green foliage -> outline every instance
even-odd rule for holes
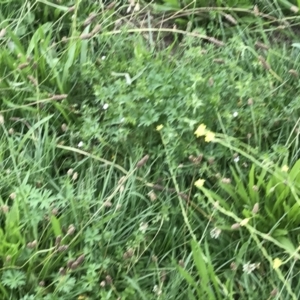
[[[8,271],[4,271],[2,275],[1,282],[2,282],[4,286],[7,286],[11,289],[15,289],[23,287],[26,283],[26,276],[23,272],[16,270],[6,270]]]
[[[130,6],[128,1],[117,1],[114,5],[109,1],[37,1],[32,3],[16,0],[0,2],[0,167],[0,299],[175,299],[268,299],[275,288],[279,289],[281,299],[299,299],[299,289],[297,277],[299,208],[299,84],[298,80],[299,48],[292,29],[288,28],[278,37],[278,20],[285,12],[279,8],[290,3],[264,1],[264,15],[254,14],[250,1],[157,1],[148,6],[141,1]],[[195,131],[201,122],[217,135],[212,144],[194,135]],[[204,186],[197,191],[193,183],[203,177]],[[279,258],[282,265],[274,269],[274,258]],[[280,169],[284,165],[290,166],[288,173]],[[257,202],[260,210],[252,211]]]

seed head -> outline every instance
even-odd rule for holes
[[[88,34],[81,34],[80,37],[81,40],[86,40],[91,38],[92,36],[90,33]]]
[[[13,200],[16,198],[16,193],[14,192],[10,194],[9,197],[12,201]]]
[[[238,24],[236,20],[230,15],[229,14],[225,14],[224,17],[230,22],[234,25],[237,25]]]
[[[38,86],[38,83],[37,78],[36,80],[33,76],[29,75],[27,77],[34,86]]]
[[[260,14],[259,10],[257,5],[255,5],[253,9],[254,14],[255,16],[259,16]]]
[[[224,64],[225,62],[223,59],[217,58],[212,60],[214,61],[212,62],[219,64]]]
[[[55,215],[54,216],[58,214],[58,209],[57,208],[53,208],[51,212],[53,214],[51,215]]]
[[[56,246],[60,246],[61,240],[62,240],[62,236],[60,235],[56,237],[55,244]]]
[[[70,269],[72,265],[75,261],[76,260],[72,259],[67,262],[67,267]]]
[[[27,245],[27,248],[32,249],[36,247],[37,245],[37,241],[35,240],[31,242],[30,241]]]
[[[239,224],[241,223],[234,223],[231,227],[231,229],[235,230],[239,229],[241,225]]]
[[[149,158],[149,155],[145,155],[137,164],[136,167],[139,168],[140,168],[146,164]]]
[[[270,47],[258,41],[255,43],[255,46],[260,49],[266,50],[270,49],[268,48]]]
[[[97,24],[93,29],[91,32],[92,35],[94,35],[100,31],[101,29],[101,25]]]
[[[258,58],[262,65],[266,70],[270,70],[272,68],[270,66],[262,56],[259,56]]]
[[[160,278],[161,282],[164,282],[166,279],[166,271],[164,270],[162,270],[160,274]]]
[[[85,255],[83,254],[79,256],[76,261],[78,264],[79,265],[84,261],[85,257]]]
[[[148,194],[149,197],[152,202],[156,200],[157,198],[157,196],[153,190],[151,190]]]
[[[221,182],[225,184],[230,184],[231,183],[231,179],[229,178],[223,178],[222,177]]]
[[[69,247],[68,245],[63,245],[59,246],[57,250],[58,252],[62,252],[66,251]]]
[[[108,200],[107,200],[103,203],[104,207],[111,207],[112,206],[112,202]],[[122,186],[121,185],[121,187],[122,187]]]
[[[113,281],[110,275],[107,275],[105,278],[107,284],[110,285],[114,282]]]
[[[72,263],[71,267],[69,268],[73,270],[74,270],[80,265],[75,261],[76,262]]]
[[[95,18],[97,15],[97,14],[93,12],[91,13],[90,13],[89,17],[84,21],[83,26],[85,27],[91,23]]]
[[[279,289],[275,288],[271,291],[270,295],[271,297],[275,297],[277,295],[278,291],[278,290]]]
[[[1,28],[0,34],[0,38],[4,37],[6,34],[6,30],[4,27],[2,30]]]
[[[184,200],[188,201],[189,200],[189,196],[186,194],[182,192],[180,192],[178,193],[179,197],[180,197]]]
[[[158,259],[156,255],[152,255],[151,260],[152,258],[152,262],[157,262]]]
[[[137,12],[140,10],[140,5],[138,1],[134,8],[134,11]]]
[[[77,180],[78,176],[78,174],[79,173],[75,172],[72,177],[73,182],[74,181]]]
[[[253,105],[253,99],[251,98],[249,98],[247,102],[248,105],[251,106]]]
[[[253,214],[257,214],[259,210],[259,203],[255,203],[253,207],[252,212]]]
[[[45,285],[45,281],[40,281],[39,284],[40,287],[44,287]]]
[[[240,223],[241,226],[245,226],[247,223],[248,225],[248,223],[250,219],[251,218],[247,218],[243,219]]]
[[[288,72],[288,73],[297,78],[299,75],[297,71],[293,69],[290,69]]]
[[[18,66],[18,69],[22,70],[23,69],[29,66],[29,63],[25,62],[27,63],[23,63]]]
[[[68,128],[66,124],[64,122],[61,126],[62,131],[65,132],[66,132]]]
[[[104,280],[100,282],[100,287],[104,288],[106,286],[106,282]]]
[[[68,229],[67,231],[67,235],[69,236],[74,234],[75,230],[76,230],[74,225],[72,224],[71,224]]]
[[[237,266],[235,262],[233,262],[230,264],[230,268],[232,271],[236,271],[237,270]]]
[[[299,12],[299,8],[297,6],[293,5],[290,7],[290,10],[295,13],[298,13]]]
[[[75,5],[72,6],[68,8],[68,12],[73,12],[75,9]]]
[[[183,260],[181,260],[183,259],[179,260],[178,265],[179,263],[179,267],[180,265],[183,269],[185,266],[185,264]]]
[[[129,259],[133,257],[134,253],[134,249],[131,248],[129,249],[123,254],[123,258],[125,259]]]
[[[69,96],[66,94],[63,94],[59,95],[54,95],[49,99],[54,100],[62,100],[67,98]]]
[[[215,45],[220,47],[225,46],[225,43],[212,37],[207,37],[207,40],[212,43],[215,44]]]

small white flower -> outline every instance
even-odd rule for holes
[[[75,172],[72,177],[73,182],[74,181],[77,180],[78,176],[78,174],[79,173]]]
[[[106,110],[107,110],[109,106],[106,102],[103,106],[103,109]]]
[[[148,227],[148,224],[143,222],[140,224],[139,230],[144,234],[146,231]]]
[[[217,239],[221,233],[221,229],[217,228],[213,228],[210,232],[210,236],[215,239]]]
[[[234,118],[238,116],[238,112],[236,110],[233,114],[233,116]]]
[[[78,144],[78,148],[81,148],[83,146],[83,142],[81,140]]]
[[[153,292],[158,296],[160,296],[162,292],[162,290],[157,286],[159,285],[155,285],[153,288]]]
[[[102,56],[101,59],[104,60],[106,59],[106,56]]]
[[[250,264],[250,262],[249,262],[243,265],[243,272],[247,274],[249,274],[253,272],[258,266],[256,263]]]
[[[123,123],[125,119],[123,118],[119,121],[122,123]]]
[[[235,163],[239,162],[239,156],[237,156],[234,158],[234,162],[237,162]]]

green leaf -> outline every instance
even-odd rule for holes
[[[7,286],[11,289],[16,289],[25,285],[26,283],[26,276],[23,272],[16,270],[7,270],[2,273],[1,283],[6,286]]]
[[[62,231],[59,219],[58,219],[53,215],[51,215],[50,219],[52,227],[53,233],[54,231],[55,236],[59,236],[62,235]]]
[[[296,249],[294,245],[290,239],[286,237],[282,236],[280,236],[275,239],[286,249],[289,254],[292,253],[293,253],[297,250]]]
[[[204,293],[204,295],[209,297],[209,299],[215,299],[214,293],[210,287],[210,275],[207,271],[207,266],[204,259],[204,255],[199,245],[196,241],[192,240],[191,244],[193,257],[198,273],[200,277],[200,282],[201,290],[206,293]]]
[[[178,265],[178,270],[179,272],[182,276],[188,283],[189,284],[195,288],[197,292],[199,300],[201,296],[201,295],[198,284],[197,284],[192,276],[183,268],[179,266]]]
[[[59,292],[68,293],[70,293],[74,288],[76,283],[76,279],[70,275],[66,275],[59,278],[61,279],[58,281],[57,287],[56,287]]]

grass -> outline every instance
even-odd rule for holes
[[[0,101],[0,160],[2,171],[0,175],[0,299],[230,299],[298,299],[300,292],[298,279],[300,179],[299,170],[299,46],[297,42],[298,16],[291,16],[286,12],[289,2],[275,6],[268,2],[263,11],[253,11],[250,5],[235,7],[220,7],[181,6],[140,2],[129,7],[126,2],[112,4],[90,1],[73,3],[40,1],[24,3],[17,0],[0,4]]]

